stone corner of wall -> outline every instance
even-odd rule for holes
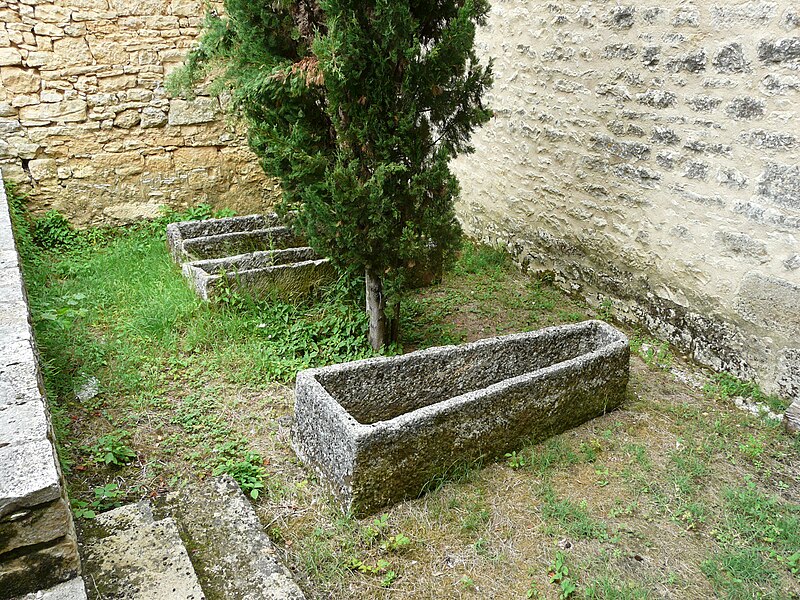
[[[15,247],[8,202],[0,174],[0,345],[3,349],[0,359],[0,598],[8,598],[43,589],[75,577],[80,570],[77,540],[63,475],[59,467],[52,428],[40,375],[38,361],[18,254]]]

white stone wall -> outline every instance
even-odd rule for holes
[[[559,282],[594,302],[611,301],[617,317],[640,324],[669,339],[703,363],[760,381],[766,389],[791,397],[800,397],[800,5],[793,1],[657,2],[494,0],[490,23],[480,34],[481,54],[495,58],[496,81],[488,102],[497,115],[474,139],[477,152],[455,163],[464,190],[458,212],[468,232],[508,246],[523,265],[534,270],[553,270]]]
[[[264,176],[241,136],[225,124],[218,99],[201,95],[191,102],[167,97],[163,84],[165,76],[179,64],[197,37],[205,9],[201,0],[0,0],[0,169],[7,180],[23,184],[36,210],[61,209],[75,224],[120,223],[155,214],[164,203],[179,208],[204,201],[231,206],[244,212],[269,206],[278,186]]]

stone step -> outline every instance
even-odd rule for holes
[[[50,588],[18,597],[13,600],[87,600],[83,579],[80,576],[69,581],[58,584]]]
[[[177,521],[182,538],[190,551],[192,561],[208,598],[226,600],[305,600],[304,594],[293,580],[290,572],[281,563],[252,506],[233,479],[226,475],[208,480],[202,484],[189,486],[169,497],[163,510]]]
[[[140,503],[119,508],[102,514],[84,530],[83,556],[84,560],[84,577],[89,598],[109,600],[204,600],[204,595],[179,534],[175,521],[169,517],[155,521],[148,503]]]

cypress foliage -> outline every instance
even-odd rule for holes
[[[482,66],[474,52],[475,29],[484,22],[489,8],[487,0],[225,0],[225,17],[208,16],[200,46],[190,55],[184,71],[173,79],[173,84],[187,86],[210,71],[217,74],[218,89],[229,89],[233,107],[247,123],[249,142],[266,172],[280,179],[284,193],[282,210],[298,210],[298,221],[314,248],[345,270],[367,273],[367,308],[371,315],[371,341],[375,348],[396,338],[397,299],[413,267],[442,265],[452,258],[461,233],[453,211],[459,187],[447,164],[456,154],[472,151],[468,141],[474,129],[492,117],[480,100],[491,81],[491,66]]]

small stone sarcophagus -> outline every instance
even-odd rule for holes
[[[543,440],[618,407],[624,398],[629,369],[629,341],[624,334],[602,321],[588,321],[460,345],[433,348],[395,357],[370,359],[299,372],[297,377],[293,448],[300,458],[318,471],[347,508],[361,515],[403,499],[419,496],[434,479],[455,467],[483,457],[497,457],[530,441]]]
[[[258,299],[274,296],[287,300],[292,300],[309,294],[317,288],[334,280],[336,275],[330,261],[317,255],[305,242],[288,227],[281,224],[277,215],[268,214],[171,223],[167,227],[167,240],[172,259],[182,265],[183,273],[199,296],[206,301],[215,301],[226,291],[244,292]]]
[[[227,289],[246,290],[252,297],[261,298],[273,296],[289,299],[305,296],[321,285],[331,282],[335,277],[335,270],[328,260],[320,258],[309,246],[282,250],[264,251],[217,259],[183,263],[182,272],[202,299],[213,302]]]
[[[305,245],[289,228],[281,224],[276,214],[267,214],[171,223],[167,227],[167,240],[171,255],[177,263],[189,261],[214,259],[254,252],[297,247]]]

